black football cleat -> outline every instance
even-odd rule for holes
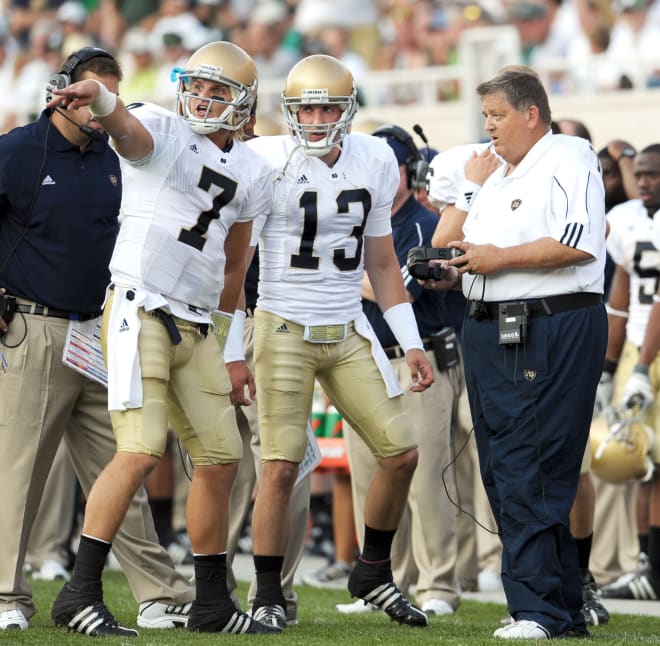
[[[378,566],[370,566],[358,561],[349,578],[348,589],[353,596],[359,598],[383,611],[393,620],[406,625],[417,627],[424,627],[429,625],[428,616],[424,612],[405,597],[392,580],[390,568],[383,569]],[[375,580],[377,576],[381,581]]]
[[[132,637],[138,636],[138,631],[121,625],[104,604],[102,600],[93,600],[67,583],[60,591],[51,609],[51,617],[56,625],[65,627],[71,631],[94,637],[107,636]]]
[[[214,609],[203,611],[193,604],[188,621],[188,630],[195,632],[235,634],[257,634],[278,633],[282,631],[261,623],[240,610],[235,609],[229,612],[224,612]]]

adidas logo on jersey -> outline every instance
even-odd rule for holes
[[[49,174],[43,180],[41,184],[42,186],[49,185],[55,185],[56,183]]]
[[[193,145],[189,146],[189,150],[190,150],[196,154],[198,154],[198,149],[196,145],[197,144],[191,144]]]
[[[298,179],[296,183],[299,185],[302,184],[307,184],[310,182],[309,181],[305,174],[302,174]]]
[[[124,318],[121,323],[119,328],[119,332],[126,332],[130,330],[130,327],[126,319]]]
[[[276,330],[275,332],[278,333],[290,333],[290,332],[286,324],[287,323],[282,323]]]

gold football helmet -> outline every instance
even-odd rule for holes
[[[193,53],[187,62],[185,69],[175,68],[172,72],[172,80],[178,82],[177,93],[177,111],[187,121],[194,132],[206,135],[222,129],[237,131],[249,120],[251,107],[255,100],[257,88],[257,72],[255,64],[250,56],[234,43],[218,41],[206,44]],[[228,101],[216,97],[209,99],[206,115],[200,118],[190,110],[190,100],[199,97],[190,90],[191,82],[195,78],[201,78],[224,84],[230,88],[232,100]],[[212,105],[225,106],[219,117],[208,116],[212,111]]]
[[[633,479],[649,480],[653,476],[654,465],[650,455],[653,439],[652,430],[641,421],[639,410],[629,409],[619,412],[610,409],[593,420],[590,432],[590,446],[592,454],[592,471],[605,482],[617,484]]]
[[[346,66],[333,57],[325,55],[311,55],[298,62],[288,74],[282,96],[282,107],[285,121],[294,138],[308,155],[323,156],[340,143],[344,135],[347,134],[357,110],[357,94],[353,76]],[[321,125],[305,126],[299,123],[298,110],[301,104],[339,105],[342,111],[339,121]],[[307,132],[325,132],[325,137],[317,141],[309,141]]]

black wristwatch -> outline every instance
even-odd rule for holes
[[[618,164],[622,158],[625,157],[634,158],[637,154],[635,150],[631,147],[625,147],[620,153],[616,161]]]

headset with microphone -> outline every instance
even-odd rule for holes
[[[46,102],[49,102],[53,98],[52,91],[64,89],[72,83],[75,71],[78,66],[94,58],[101,57],[114,58],[110,53],[100,48],[94,47],[84,47],[70,55],[66,62],[58,73],[52,75],[48,83],[46,91]],[[78,123],[57,106],[54,110],[68,121],[74,125],[85,135],[93,141],[97,141],[103,139],[103,135],[98,131],[86,125]]]
[[[63,118],[78,128],[78,130],[88,137],[91,140],[95,141],[99,141],[103,139],[103,135],[99,131],[84,124],[79,123],[66,114],[66,112],[55,106],[54,111],[61,115]]]
[[[409,133],[399,126],[391,125],[387,125],[378,128],[370,134],[374,136],[383,137],[391,137],[405,146],[409,152],[405,162],[408,188],[414,190],[428,190],[428,182],[427,178],[429,162],[423,158]]]

